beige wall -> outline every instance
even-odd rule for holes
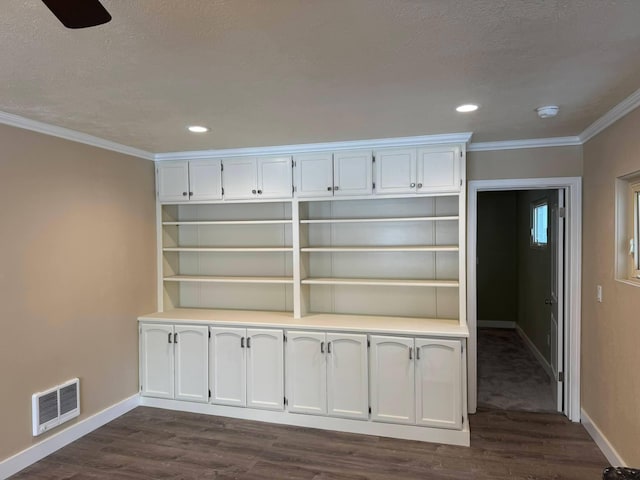
[[[499,191],[497,192],[479,192],[477,207],[477,254],[478,258],[477,271],[477,314],[478,320],[516,322],[518,314],[517,239],[516,221],[517,217],[517,191]]]
[[[473,152],[467,152],[467,180],[517,179],[523,178],[564,177],[574,177],[582,175],[582,146],[570,146],[566,147],[552,147],[512,150]]]
[[[584,148],[583,257],[582,334],[582,400],[583,408],[630,466],[640,466],[640,375],[638,371],[640,365],[640,288],[619,282],[614,280],[614,185],[616,177],[640,170],[640,109],[636,109],[587,143]],[[603,303],[597,303],[595,297],[597,283],[603,286]]]
[[[156,310],[155,299],[154,166],[151,162],[7,126],[0,126],[0,296],[0,316],[3,326],[0,342],[0,381],[2,386],[0,418],[0,461],[44,438],[31,436],[31,394],[77,376],[81,381],[81,418],[85,418],[136,393],[138,388],[136,315]]]

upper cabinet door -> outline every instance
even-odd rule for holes
[[[367,338],[366,334],[347,334],[327,333],[327,366],[328,414],[332,416],[359,419],[368,419],[369,394],[368,383]]]
[[[327,414],[326,381],[326,342],[324,333],[314,332],[289,331],[287,345],[287,375],[286,380],[290,412],[316,414]]]
[[[142,395],[164,398],[173,398],[174,392],[174,359],[173,326],[160,324],[142,324],[140,336],[141,376]]]
[[[249,199],[257,197],[258,183],[256,162],[256,158],[238,158],[236,159],[223,160],[223,171],[222,179],[224,190],[224,198],[229,200],[238,199]]]
[[[423,339],[417,338],[416,343],[416,388],[417,424],[422,425],[441,428],[462,429],[462,361],[461,342],[457,340]]]
[[[212,397],[212,403],[225,405],[246,406],[246,376],[245,362],[246,340],[246,330],[242,328],[211,327],[210,355],[209,353]]]
[[[371,151],[353,151],[349,152],[339,152],[334,155],[334,196],[367,195],[371,194],[373,189],[372,166],[373,155]]]
[[[408,424],[415,424],[415,383],[414,342],[413,338],[409,338],[382,336],[370,336],[370,369],[372,420],[377,421]]]
[[[258,198],[291,198],[293,193],[292,184],[292,159],[289,155],[282,157],[265,157],[257,159],[257,186],[258,184],[257,195]]]
[[[390,149],[377,151],[375,155],[376,175],[376,194],[393,194],[416,193],[416,163],[417,153],[415,149]]]
[[[175,368],[175,399],[201,402],[208,402],[208,327],[204,326],[175,325],[174,330]]]
[[[461,152],[459,148],[441,148],[425,148],[418,150],[418,169],[417,192],[459,192],[461,188],[460,182],[461,176],[460,168],[461,162]]]
[[[320,153],[316,154],[306,154],[295,156],[295,166],[294,170],[295,174],[296,196],[301,198],[304,197],[329,197],[333,195],[333,155],[330,153]]]
[[[189,200],[189,166],[187,161],[177,161],[173,162],[161,162],[157,164],[157,179],[158,199],[162,202],[180,202]]]
[[[284,363],[283,334],[282,330],[260,329],[247,329],[246,351],[247,357],[246,373],[247,377],[247,407],[282,411],[284,407]]]
[[[190,199],[194,201],[201,201],[218,200],[222,199],[222,184],[221,159],[213,159],[209,160],[189,161],[190,193]]]

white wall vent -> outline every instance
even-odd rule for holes
[[[37,436],[75,417],[79,416],[80,412],[79,398],[79,379],[76,378],[45,391],[36,393],[32,395],[32,410],[33,436]]]

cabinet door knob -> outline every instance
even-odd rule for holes
[[[185,191],[186,192],[182,192],[183,197],[184,196],[187,196],[188,193]]]
[[[410,360],[413,359],[413,347],[410,347],[409,350],[409,358]]]
[[[255,189],[253,189],[252,192],[252,194],[256,194],[257,193]]]
[[[331,346],[332,342],[331,341],[327,343],[327,353],[329,353],[330,355],[331,351]]]
[[[174,333],[174,343],[177,344],[178,342],[178,333],[176,333],[178,332]]]
[[[335,191],[339,190],[339,186],[335,186],[334,188],[334,192]]]
[[[327,188],[328,191],[332,191],[334,189],[330,186],[328,187]]]
[[[251,348],[251,341],[250,343],[251,337],[247,337],[246,340],[246,346],[247,348]]]
[[[245,346],[245,337],[241,337],[241,348],[244,348]]]
[[[324,342],[325,341],[321,342],[320,347],[321,354],[322,353],[324,353]]]
[[[168,343],[172,343],[171,336],[172,338],[172,334],[170,331],[168,334]]]
[[[258,194],[262,194],[262,190],[257,190],[257,192]]]
[[[410,188],[413,188],[417,185],[415,183],[411,183],[410,186]]]
[[[193,196],[193,192],[190,191],[189,194],[189,196]]]
[[[422,183],[418,183],[417,186],[418,188],[422,188],[423,184]]]

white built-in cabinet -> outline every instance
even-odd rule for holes
[[[226,327],[211,327],[211,337],[209,358],[210,368],[211,402],[215,404],[275,410],[282,410],[284,406],[284,354],[282,330]]]
[[[370,370],[372,419],[385,422],[411,424],[452,429],[461,429],[463,420],[462,399],[462,343],[458,340],[415,338],[371,335]]]
[[[183,202],[187,201],[196,202],[222,200],[222,168],[220,159],[205,159],[201,160],[162,162],[157,165],[157,182],[158,198],[160,202]]]
[[[260,199],[283,198],[291,198],[293,193],[292,180],[292,156],[276,156],[278,157],[236,158],[223,160],[223,176],[224,200]]]
[[[140,328],[141,360],[141,394],[149,396],[198,402],[208,402],[208,393],[207,355],[208,349],[208,328],[203,326],[153,324],[142,324]]]
[[[458,148],[426,147],[418,149],[412,148],[378,150],[375,154],[376,162],[376,194],[403,194],[418,193],[459,192],[461,187],[461,164],[462,150]]]
[[[289,411],[293,413],[303,413],[357,419],[368,419],[368,383],[367,334],[330,333],[307,331],[287,331],[287,395]]]
[[[319,197],[369,195],[373,190],[373,157],[371,151],[344,151],[335,153],[322,153],[302,154],[295,157],[295,168],[294,166],[296,196],[300,198],[311,197]]]

